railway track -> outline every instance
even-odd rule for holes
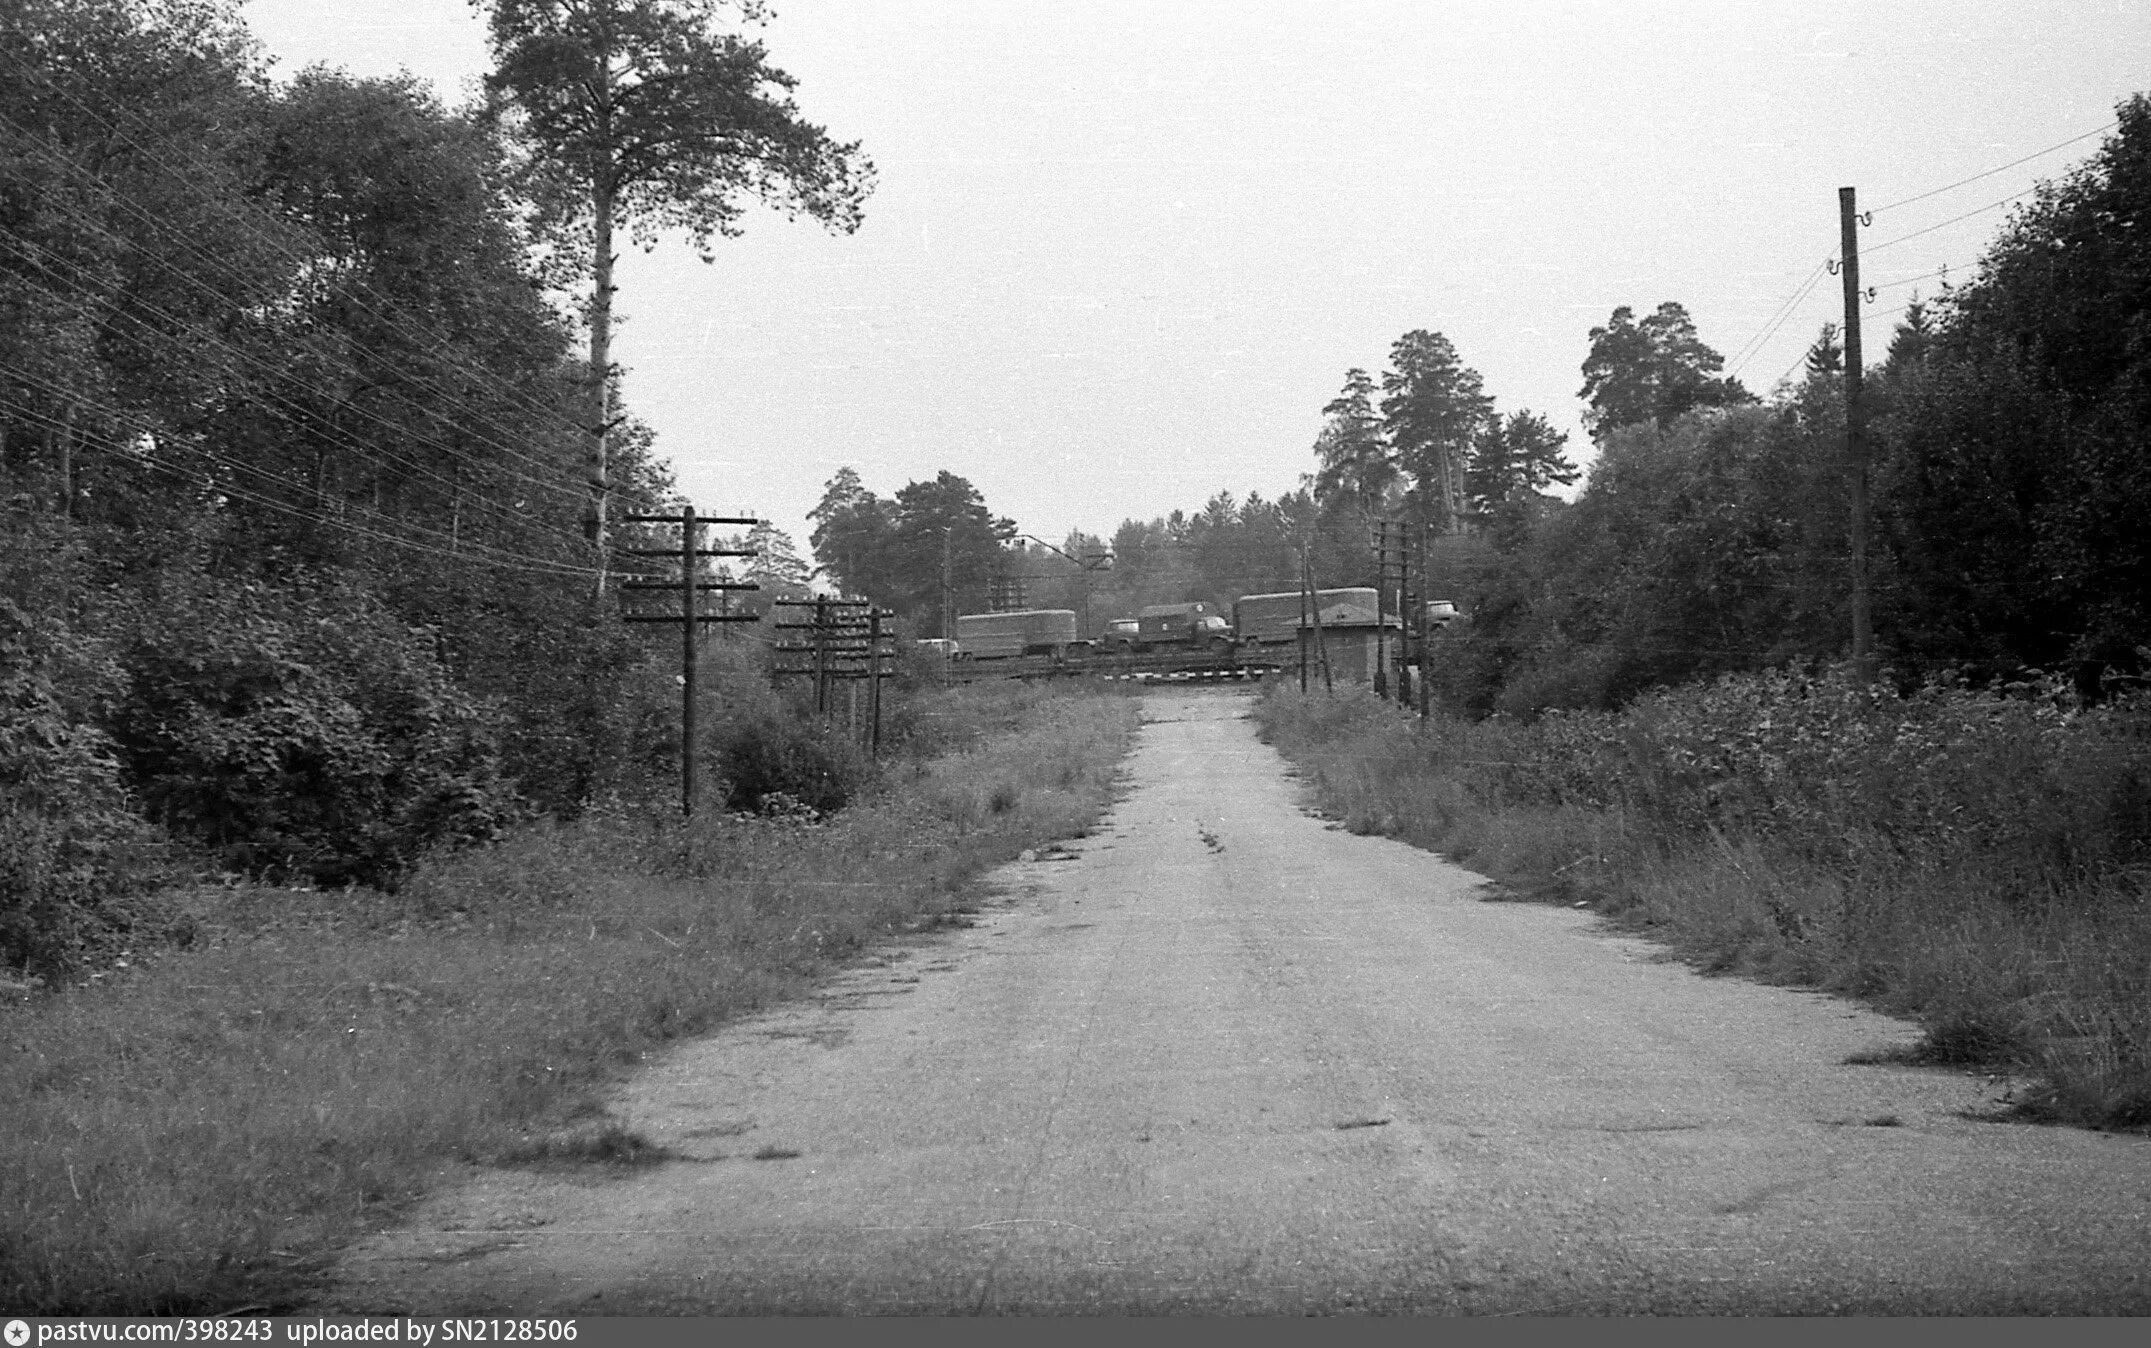
[[[1238,651],[1220,657],[1205,651],[1161,651],[1122,655],[1102,653],[1058,659],[1045,655],[983,659],[960,659],[950,663],[950,677],[953,682],[967,683],[999,678],[1031,679],[1072,677],[1142,681],[1200,681],[1256,679],[1296,668],[1296,663],[1281,656]]]

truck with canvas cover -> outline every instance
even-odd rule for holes
[[[1235,643],[1231,625],[1221,616],[1210,612],[1206,603],[1198,602],[1145,606],[1136,615],[1137,631],[1131,643],[1124,645],[1122,649],[1137,651],[1168,649],[1203,650],[1218,654],[1230,653]]]
[[[1049,655],[1058,660],[1066,658],[1072,646],[1081,649],[1077,637],[1077,617],[1073,610],[1022,610],[998,613],[959,615],[956,620],[956,659],[995,659],[1031,655]]]
[[[1294,645],[1303,616],[1303,595],[1298,591],[1243,596],[1235,602],[1233,625],[1243,645],[1256,646]],[[1379,604],[1378,592],[1372,587],[1345,587],[1315,591],[1316,606],[1325,624],[1373,625]]]

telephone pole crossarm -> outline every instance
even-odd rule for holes
[[[682,691],[680,755],[682,816],[692,816],[696,805],[697,677],[698,649],[702,623],[758,622],[759,614],[700,613],[699,598],[705,592],[759,591],[759,583],[697,579],[698,559],[712,556],[753,557],[759,550],[729,548],[705,549],[700,546],[700,530],[710,524],[758,526],[762,521],[751,518],[698,516],[692,505],[684,505],[676,515],[633,514],[617,517],[620,523],[678,526],[680,533],[679,547],[669,549],[621,549],[626,555],[677,559],[679,578],[666,581],[645,576],[621,582],[621,589],[645,592],[674,592],[680,596],[679,610],[671,614],[625,613],[618,615],[624,623],[670,623],[680,626],[682,637]]]

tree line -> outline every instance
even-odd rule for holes
[[[612,229],[649,241],[675,229],[706,246],[757,199],[845,230],[856,224],[872,166],[801,117],[759,43],[720,28],[708,0],[487,0],[493,71],[475,106],[451,110],[412,78],[361,78],[319,67],[275,83],[233,0],[15,0],[0,18],[0,526],[0,965],[58,961],[130,891],[199,867],[315,884],[389,883],[426,848],[492,837],[512,821],[662,784],[675,702],[663,629],[623,625],[621,590],[604,582],[664,533],[618,526],[617,515],[678,508],[651,431],[622,406],[607,353]],[[802,583],[804,567],[783,548],[765,569]]]
[[[1869,557],[1877,657],[1902,685],[1942,676],[2006,683],[2036,671],[2065,672],[2094,700],[2141,677],[2151,636],[2151,341],[2151,103],[2139,94],[2119,105],[2117,127],[2097,152],[2017,208],[1966,281],[1907,304],[1863,381],[1873,500]],[[1616,314],[1606,329],[1595,329],[1584,389],[1599,457],[1575,502],[1544,507],[1527,530],[1494,530],[1447,573],[1471,619],[1444,639],[1443,686],[1456,705],[1475,712],[1614,706],[1653,686],[1784,665],[1842,660],[1849,650],[1850,567],[1843,344],[1836,324],[1826,324],[1795,375],[1759,400],[1717,375],[1717,354],[1685,338],[1653,344],[1672,357],[1653,378],[1631,353],[1646,326]]]

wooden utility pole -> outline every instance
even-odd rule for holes
[[[1373,525],[1377,565],[1376,644],[1376,657],[1373,686],[1376,697],[1386,699],[1388,693],[1385,634],[1382,620],[1386,611],[1389,574],[1390,538],[1388,521],[1374,520]]]
[[[677,614],[622,614],[623,620],[631,623],[676,622],[683,628],[682,669],[683,691],[681,757],[683,818],[694,814],[697,794],[696,759],[696,678],[700,623],[758,622],[758,614],[701,614],[699,596],[704,591],[758,590],[758,583],[697,580],[700,557],[753,557],[756,549],[700,549],[699,526],[710,524],[752,526],[760,522],[751,518],[699,517],[690,504],[677,515],[625,515],[622,523],[679,525],[682,537],[678,549],[627,549],[627,555],[676,558],[681,572],[679,581],[631,580],[622,582],[623,591],[680,591],[681,607]]]
[[[886,611],[877,606],[869,606],[869,643],[868,650],[870,688],[869,703],[870,736],[869,741],[870,755],[878,759],[881,731],[881,681],[883,676],[882,621]]]
[[[1303,541],[1300,548],[1300,620],[1296,630],[1299,659],[1299,691],[1304,698],[1308,690],[1308,668],[1311,639],[1311,623],[1310,606],[1313,597],[1308,587],[1309,567],[1307,545]]]
[[[1332,666],[1328,658],[1321,620],[1319,590],[1308,551],[1303,544],[1302,553],[1303,584],[1307,607],[1312,609],[1312,636],[1316,657],[1322,668],[1326,693],[1334,695],[1334,682]]]
[[[1844,361],[1847,471],[1850,481],[1850,558],[1852,654],[1855,675],[1863,684],[1873,682],[1874,672],[1867,552],[1869,524],[1869,463],[1865,436],[1860,306],[1863,298],[1859,278],[1857,230],[1861,224],[1855,206],[1855,187],[1845,186],[1839,192],[1844,309]]]
[[[1389,675],[1398,703],[1409,707],[1411,700],[1409,675],[1410,633],[1409,601],[1411,556],[1408,528],[1402,521],[1376,520],[1378,583],[1377,669],[1375,690],[1379,696],[1388,696],[1383,675]],[[1392,643],[1387,636],[1386,617],[1393,592],[1400,621],[1397,638]],[[1387,653],[1393,646],[1395,656],[1393,669]]]
[[[941,588],[944,639],[953,641],[955,637],[953,606],[953,574],[952,559],[953,525],[944,530],[944,553],[942,563]]]
[[[1430,571],[1431,565],[1427,527],[1422,521],[1419,540],[1420,584],[1417,598],[1419,633],[1417,649],[1418,691],[1418,709],[1421,731],[1427,727],[1430,710],[1430,624],[1426,609],[1431,593]]]
[[[826,597],[815,598],[814,628],[816,635],[813,652],[815,661],[815,690],[816,714],[825,719],[828,713],[830,673],[829,660],[829,607]]]
[[[817,713],[825,719],[831,714],[831,687],[836,680],[847,681],[846,701],[853,730],[859,730],[859,679],[868,680],[865,741],[870,751],[878,754],[881,737],[881,682],[894,674],[896,631],[888,624],[896,613],[863,600],[819,596],[811,600],[775,600],[778,609],[812,610],[808,621],[785,621],[782,614],[772,626],[780,631],[806,633],[806,640],[782,638],[770,648],[780,657],[772,672],[778,678],[811,677],[814,681]]]

